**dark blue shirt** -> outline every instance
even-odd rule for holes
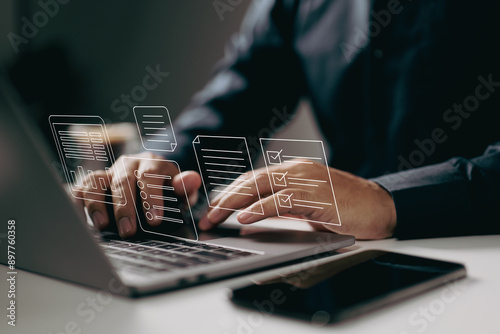
[[[195,95],[189,108],[174,122],[179,146],[172,158],[180,161],[184,169],[195,168],[191,146],[192,139],[199,134],[246,136],[251,144],[268,129],[274,130],[287,122],[300,98],[309,98],[321,131],[331,148],[329,166],[372,179],[390,191],[396,204],[397,224],[395,237],[408,238],[500,233],[500,127],[500,50],[498,46],[500,29],[500,3],[486,0],[473,2],[421,0],[417,1],[287,0],[281,1],[256,1],[250,10],[240,32],[228,44],[225,58],[220,61],[212,79],[202,91]],[[256,142],[255,150],[261,149]]]

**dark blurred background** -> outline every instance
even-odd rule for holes
[[[228,10],[221,14],[216,11],[213,0],[150,0],[138,1],[126,0],[88,1],[64,0],[1,0],[0,29],[2,40],[0,47],[0,60],[7,66],[12,80],[29,106],[30,115],[37,120],[45,134],[49,134],[47,117],[52,114],[88,114],[101,116],[108,124],[120,122],[134,122],[132,109],[124,99],[128,95],[131,104],[167,106],[173,119],[184,109],[193,94],[202,88],[208,81],[214,65],[224,55],[224,45],[238,30],[251,0],[243,0],[237,6],[223,0]],[[317,138],[317,132],[308,111],[302,111],[294,121],[294,125],[300,124],[302,136]],[[150,90],[144,88],[143,79],[147,75],[158,70],[165,74],[156,81],[151,79],[148,83],[157,87]]]
[[[147,97],[139,103],[166,105],[174,117],[182,110],[194,92],[202,88],[207,81],[213,65],[223,54],[224,44],[239,27],[249,1],[243,1],[231,11],[225,12],[222,22],[211,1],[189,0],[176,1],[154,0],[139,1],[125,0],[105,0],[70,1],[66,4],[60,4],[56,0],[41,0],[45,3],[58,3],[59,11],[38,29],[38,33],[25,44],[19,44],[19,53],[15,54],[14,49],[6,36],[12,31],[22,37],[23,16],[33,23],[38,19],[43,23],[43,16],[33,16],[40,11],[45,11],[40,5],[38,0],[2,0],[1,22],[2,36],[2,58],[10,68],[13,79],[27,98],[35,99],[43,105],[52,107],[51,113],[67,113],[73,111],[89,114],[97,114],[112,121],[133,121],[133,115],[121,108],[122,102],[111,109],[112,102],[123,94],[130,94],[134,87],[142,84],[144,76],[148,74],[146,67],[154,69],[158,66],[162,71],[171,73],[157,88],[147,92]]]

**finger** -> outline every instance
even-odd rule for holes
[[[211,228],[215,227],[208,219],[206,215],[204,215],[200,220],[198,224],[198,226],[201,230],[206,231],[211,229]]]
[[[201,176],[197,172],[191,171],[187,171],[176,175],[172,180],[172,185],[174,188],[177,195],[183,198],[187,195],[190,205],[194,205],[197,201],[198,197],[198,191],[201,185]]]
[[[188,194],[188,201],[190,206],[192,206],[196,204],[198,200],[199,196],[199,194],[198,192],[194,192],[190,194]]]
[[[239,185],[233,186],[231,184],[233,190],[230,190],[226,192],[225,196],[221,197],[215,208],[212,208],[207,214],[208,219],[212,225],[221,223],[232,214],[231,210],[238,210],[246,207],[258,201],[262,197],[269,195],[271,188],[269,184],[269,180],[266,172],[262,171],[255,175],[255,178],[252,177],[243,181]]]
[[[244,174],[239,177],[224,190],[237,191],[239,187],[246,186],[251,187],[252,189],[251,193],[266,196],[272,193],[273,189],[271,183],[273,178],[276,177],[281,180],[292,175],[292,170],[297,167],[288,163],[281,166],[275,166],[259,168],[253,172],[251,171]],[[211,201],[211,205],[215,207],[227,196],[224,192]],[[302,159],[293,159],[297,161]]]
[[[236,192],[232,192],[230,195],[224,196],[216,207],[211,208],[208,212],[206,216],[209,221],[212,225],[217,225],[221,223],[229,217],[234,211],[242,209],[247,207],[255,202],[259,200],[259,196],[252,194],[248,196],[244,195],[240,195]]]
[[[72,191],[72,192],[74,196],[71,197],[71,200],[74,205],[75,206],[82,217],[86,217],[85,210],[85,203],[83,197],[83,192],[81,187],[79,186],[73,186]],[[96,228],[97,227],[93,222],[92,220],[92,222]]]
[[[84,204],[91,219],[95,227],[100,230],[105,229],[109,224],[109,218],[107,212],[105,201],[105,190],[103,190],[101,186],[94,188],[92,183],[101,178],[105,179],[104,184],[105,188],[109,189],[110,184],[105,171],[99,170],[86,177],[83,182],[83,186],[77,189],[77,196],[83,199]],[[92,187],[92,193],[84,190],[90,190]]]
[[[237,218],[240,223],[244,224],[248,224],[256,222],[269,217],[273,217],[277,215],[282,216],[286,214],[309,216],[315,209],[311,208],[294,206],[292,201],[295,199],[305,200],[311,198],[310,193],[306,191],[297,189],[285,189],[271,196],[269,196],[261,200],[260,203],[256,203],[248,208],[248,209],[238,214]],[[264,210],[264,215],[257,213],[261,211],[260,206],[261,204]]]
[[[225,185],[224,183],[233,179],[234,175],[221,174],[216,177],[220,177],[223,179],[217,179],[212,183],[209,184],[213,186],[221,185],[225,186],[224,190],[229,192],[233,192],[241,188],[242,184],[249,181],[249,180],[253,180],[253,175],[250,171],[237,177],[234,181],[229,184]],[[217,206],[222,199],[226,196],[226,192],[221,192],[216,195],[210,202],[213,207]]]
[[[115,163],[115,167],[110,171],[108,173],[109,179],[111,179],[111,192],[113,196],[113,209],[118,229],[119,235],[123,238],[127,238],[133,236],[137,230],[137,221],[134,200],[136,193],[136,189],[135,185],[136,179],[133,172],[136,168],[137,162],[128,162],[121,166],[117,163]]]
[[[249,172],[243,175],[234,182],[232,183],[226,188],[227,192],[220,195],[214,200],[211,202],[212,206],[218,206],[219,203],[228,199],[225,197],[230,197],[231,193],[244,189],[244,191],[253,195],[259,195],[266,196],[272,193],[272,189],[269,180],[269,176],[267,170],[264,168],[260,168],[253,173]],[[269,171],[278,171],[274,168]]]
[[[324,232],[336,230],[336,226],[332,225],[328,225],[320,223],[312,222],[308,222],[310,226],[314,228],[315,230]],[[331,228],[328,228],[329,227]]]
[[[251,172],[247,172],[239,177],[225,188],[221,190],[221,193],[210,203],[212,207],[209,211],[209,218],[212,223],[215,223],[225,218],[231,214],[231,212],[227,212],[220,210],[220,208],[227,208],[235,210],[249,205],[257,200],[260,190],[256,184],[266,182],[268,176],[263,173],[255,174]],[[224,212],[227,214],[222,215]],[[244,195],[238,195],[240,194],[246,194]]]

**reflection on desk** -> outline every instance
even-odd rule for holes
[[[234,306],[228,299],[229,289],[249,283],[289,274],[306,265],[301,263],[265,272],[248,275],[139,299],[133,299],[106,295],[98,291],[19,270],[16,301],[18,308],[17,326],[13,328],[7,325],[6,317],[0,324],[1,333],[174,333],[327,333],[376,333],[393,334],[434,333],[475,333],[479,331],[486,333],[500,333],[497,320],[500,310],[500,236],[479,236],[472,237],[399,241],[393,239],[376,241],[359,242],[333,257],[317,260],[315,265],[330,262],[360,251],[370,249],[380,249],[426,257],[464,263],[467,267],[468,277],[453,284],[446,285],[356,319],[333,325],[320,326],[297,320],[262,313]],[[1,300],[5,306],[8,286],[5,279],[0,282]]]

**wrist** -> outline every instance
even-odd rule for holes
[[[394,233],[396,227],[397,221],[397,214],[394,200],[392,194],[385,188],[376,182],[370,181],[373,185],[376,190],[377,195],[377,201],[379,206],[381,210],[382,217],[380,217],[381,221],[384,225],[385,233],[385,238],[391,237]]]

